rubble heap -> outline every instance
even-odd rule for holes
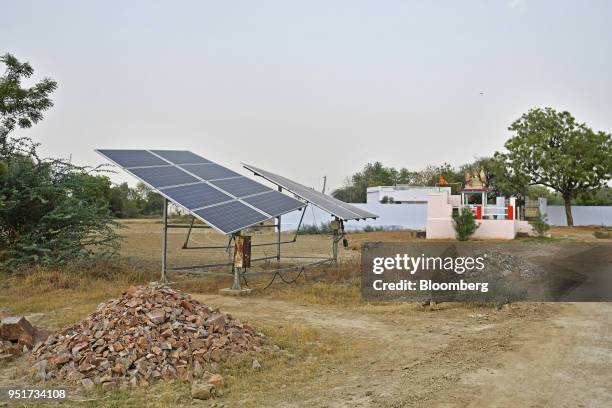
[[[473,256],[481,256],[486,258],[485,265],[485,269],[482,271],[474,270],[469,272],[464,276],[475,276],[480,277],[489,275],[499,277],[514,277],[523,279],[530,278],[537,278],[545,275],[545,271],[531,263],[522,256],[490,250],[491,251],[477,252]]]
[[[0,311],[0,361],[10,359],[24,352],[28,352],[33,346],[35,339],[42,335],[36,327],[32,326],[26,318],[22,316],[14,316],[6,311]]]
[[[219,361],[233,354],[261,351],[263,334],[255,333],[250,326],[193,299],[189,295],[165,286],[153,285],[129,288],[121,297],[99,305],[96,311],[84,320],[49,336],[45,342],[34,346],[31,357],[34,371],[39,378],[46,379],[54,378],[88,387],[98,383],[107,389],[118,383],[128,382],[133,386],[146,384],[155,379],[191,379],[194,371],[199,371],[204,363]]]

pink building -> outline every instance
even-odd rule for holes
[[[479,227],[472,237],[478,239],[514,239],[518,233],[534,234],[532,227],[526,220],[519,220],[515,197],[506,198],[497,196],[495,204],[488,201],[488,192],[493,189],[485,187],[466,187],[460,191],[461,195],[452,195],[446,191],[428,194],[426,234],[427,239],[455,239],[455,232],[452,219],[453,212],[465,207],[472,209]]]

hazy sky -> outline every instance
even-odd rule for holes
[[[105,161],[92,150],[96,148],[151,148],[188,149],[237,170],[242,161],[291,177],[307,185],[320,187],[322,176],[327,175],[332,188],[367,162],[381,160],[384,164],[412,169],[445,162],[457,165],[500,149],[508,136],[507,126],[532,106],[550,106],[568,111],[597,130],[612,131],[612,1],[250,1],[82,2],[0,0],[0,53],[10,52],[32,64],[38,76],[50,76],[59,82],[54,108],[32,130],[15,132],[43,142],[42,153],[71,158],[78,164],[99,164]],[[112,180],[135,182],[130,177],[117,173]]]

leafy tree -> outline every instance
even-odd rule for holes
[[[93,180],[86,170],[61,160],[40,159],[36,153],[37,145],[25,138],[8,140],[0,155],[0,262],[11,266],[28,264],[49,265],[61,264],[74,260],[115,253],[119,244],[119,238],[115,231],[117,226],[108,208],[108,202],[101,191],[88,182]]]
[[[568,111],[558,112],[551,108],[535,108],[524,114],[508,128],[516,134],[505,143],[506,153],[496,153],[496,159],[504,166],[505,178],[523,186],[542,185],[559,192],[563,198],[568,226],[573,226],[571,206],[572,200],[578,196],[600,188],[612,177],[612,150],[611,135],[603,132],[595,132],[583,123],[578,123]]]
[[[28,264],[54,265],[98,255],[114,253],[119,245],[119,238],[115,231],[117,226],[108,208],[108,183],[103,179],[89,173],[86,168],[78,167],[62,160],[40,158],[37,153],[37,145],[28,138],[10,138],[9,133],[17,127],[28,128],[43,119],[43,112],[53,105],[50,95],[56,88],[56,82],[46,78],[28,89],[21,86],[22,79],[30,77],[34,71],[28,63],[21,63],[13,55],[5,54],[0,60],[7,67],[4,75],[0,77],[0,264],[12,266]]]
[[[332,192],[333,197],[346,202],[366,202],[367,196],[367,188],[375,186],[393,186],[399,184],[418,185],[433,186],[437,183],[439,175],[443,175],[450,182],[462,181],[462,176],[450,165],[446,163],[440,166],[429,166],[421,171],[410,171],[404,167],[399,170],[392,167],[386,167],[380,162],[366,164],[363,169],[345,180],[344,186]]]
[[[372,186],[389,185],[395,185],[398,176],[398,172],[394,168],[386,167],[380,162],[366,164],[363,169],[355,174],[345,181],[345,186],[334,191],[332,195],[341,200],[349,202],[366,202],[367,194],[367,188]]]
[[[612,188],[608,186],[603,187],[583,194],[578,197],[575,201],[575,205],[598,206],[612,206]]]
[[[559,193],[552,190],[546,187],[542,186],[529,186],[527,192],[527,197],[533,200],[535,200],[541,197],[547,199],[547,205],[563,205],[563,199]]]
[[[163,210],[164,198],[160,195],[151,190],[146,192],[145,201],[145,205],[143,209],[144,214],[152,215],[155,214],[161,214]]]
[[[6,66],[5,74],[0,77],[0,150],[5,150],[9,133],[17,126],[21,128],[28,128],[43,119],[43,113],[54,105],[49,95],[57,88],[57,83],[48,77],[28,88],[22,86],[22,80],[31,77],[34,71],[28,62],[22,63],[12,55],[8,53],[0,57],[0,61]]]
[[[119,185],[113,186],[110,188],[109,199],[109,207],[111,211],[115,217],[121,218],[125,217],[127,202],[128,202],[129,186],[125,182]]]

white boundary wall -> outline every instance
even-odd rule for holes
[[[574,225],[594,225],[598,226],[603,225],[608,226],[612,226],[612,206],[572,206],[572,213],[574,221]],[[549,224],[554,225],[563,226],[567,226],[564,206],[552,205],[548,205],[547,210]]]
[[[402,229],[425,229],[427,214],[427,204],[403,204],[357,203],[351,204],[380,216],[377,220],[351,221],[345,224],[346,230],[362,229],[366,226]],[[601,225],[612,226],[612,206],[572,206],[575,225]],[[328,214],[317,208],[309,205],[306,210],[303,225],[319,225],[323,222],[328,222],[332,219]],[[554,206],[548,205],[548,221],[550,225],[566,226],[564,206]],[[293,212],[282,217],[282,227],[284,231],[295,230],[300,218],[301,212]]]

